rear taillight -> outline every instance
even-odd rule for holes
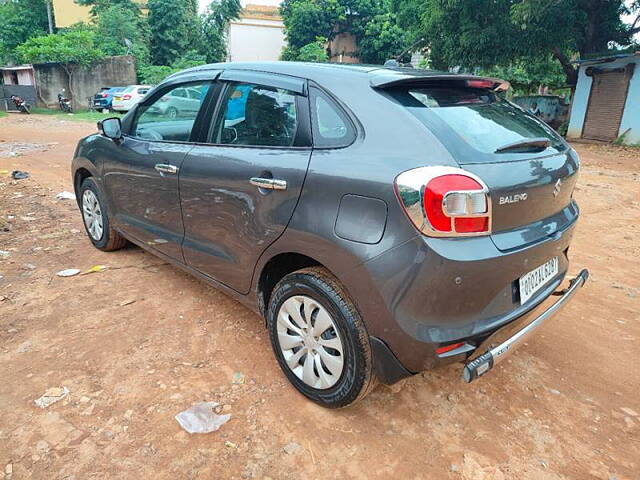
[[[125,100],[129,100],[133,97],[131,95],[127,94],[123,96],[123,99]]]
[[[107,98],[108,96],[108,94],[106,93],[102,93],[102,98]]]
[[[402,206],[413,224],[423,233],[430,236],[447,237],[488,235],[491,230],[491,206],[488,188],[480,178],[459,168],[437,166],[433,167],[420,167],[400,174],[395,180],[395,190]]]

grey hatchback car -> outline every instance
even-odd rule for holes
[[[276,359],[290,382],[305,396],[326,407],[343,407],[363,397],[379,381],[389,385],[415,373],[457,361],[467,383],[489,371],[572,298],[589,277],[586,269],[571,279],[567,278],[569,246],[579,212],[572,195],[580,167],[576,152],[544,123],[504,98],[505,82],[495,79],[405,68],[270,62],[203,65],[170,76],[125,117],[102,120],[99,133],[80,140],[72,165],[73,182],[89,239],[98,250],[117,250],[130,241],[223,290],[264,317]],[[176,117],[165,107],[178,89],[188,89],[199,104]]]

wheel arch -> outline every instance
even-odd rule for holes
[[[271,257],[261,268],[259,277],[256,283],[256,292],[258,307],[261,314],[266,318],[267,308],[274,288],[279,281],[285,276],[297,270],[313,266],[327,267],[313,257],[295,252],[282,252]]]

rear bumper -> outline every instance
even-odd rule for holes
[[[510,252],[501,252],[489,237],[457,239],[437,239],[418,236],[360,265],[346,275],[339,277],[356,300],[370,334],[384,342],[400,363],[408,372],[419,372],[447,364],[466,361],[471,353],[491,335],[504,326],[531,318],[532,312],[556,291],[563,281],[568,268],[568,251],[574,229],[574,223],[563,231],[533,245]],[[546,262],[553,257],[559,257],[559,273],[526,302],[521,302],[518,283],[520,277]],[[455,350],[444,355],[437,353],[438,348],[457,342],[468,342],[470,347],[463,351]]]
[[[468,383],[486,373],[509,356],[518,345],[522,343],[572,299],[575,294],[587,281],[589,274],[588,269],[583,269],[576,277],[571,280],[567,288],[555,293],[561,297],[552,305],[523,326],[510,324],[498,330],[488,338],[477,348],[476,352],[466,364],[463,369],[463,379]],[[513,322],[518,324],[521,322]]]

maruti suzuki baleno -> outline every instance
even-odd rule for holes
[[[89,240],[99,249],[111,252],[132,242],[216,286],[265,317],[275,356],[288,380],[305,396],[326,407],[343,407],[363,397],[378,380],[389,385],[415,373],[453,362],[461,363],[462,376],[468,383],[489,371],[572,298],[588,278],[587,269],[568,279],[568,251],[579,211],[573,197],[580,162],[575,151],[547,125],[504,98],[508,84],[498,79],[405,68],[280,62],[211,64],[173,74],[148,94],[126,117],[102,120],[98,133],[80,141],[72,166],[74,185]]]

